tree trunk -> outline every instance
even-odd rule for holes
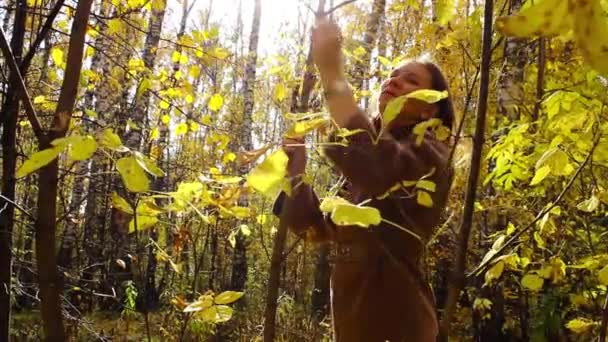
[[[386,0],[374,0],[372,7],[372,12],[369,16],[367,21],[365,35],[361,46],[365,49],[365,53],[360,56],[356,61],[354,67],[353,84],[353,88],[359,90],[364,90],[363,87],[367,88],[368,81],[370,77],[369,73],[370,67],[371,54],[376,44],[380,24],[385,12]]]
[[[11,299],[12,289],[11,285],[13,256],[12,254],[14,219],[15,206],[10,201],[15,201],[15,173],[17,156],[16,139],[17,118],[20,106],[16,84],[19,76],[11,72],[7,94],[1,116],[3,127],[1,140],[2,148],[2,193],[9,201],[0,198],[0,266],[0,313],[0,340],[10,341]],[[27,4],[25,0],[20,0],[15,11],[14,27],[10,45],[17,63],[20,65],[24,42]]]
[[[249,43],[249,49],[242,90],[244,105],[241,128],[240,129],[239,139],[242,150],[248,151],[253,149],[252,136],[252,117],[254,105],[254,86],[256,81],[257,55],[259,37],[261,14],[261,0],[256,0]],[[245,287],[248,272],[247,253],[247,238],[239,230],[236,235],[236,242],[232,261],[231,284],[231,289],[238,291],[242,291]],[[239,169],[239,173],[242,175],[246,174],[249,170],[248,166],[244,166]],[[241,198],[239,204],[243,206],[247,206],[246,199]]]
[[[56,158],[54,161],[40,169],[39,173],[38,206],[38,216],[35,224],[36,238],[36,255],[41,302],[41,309],[45,339],[49,341],[64,341],[66,338],[64,329],[61,300],[61,295],[63,288],[63,280],[58,272],[55,252],[58,173],[58,162]],[[52,127],[49,133],[40,144],[40,150],[51,147],[51,141],[65,136],[67,132],[76,99],[83,59],[85,35],[93,0],[82,0],[78,2],[72,25],[70,36],[65,74],[65,78],[62,85]]]
[[[499,76],[497,89],[498,99],[498,113],[507,117],[510,122],[519,119],[521,114],[520,109],[524,99],[523,85],[524,81],[524,70],[528,59],[531,54],[528,47],[528,40],[520,38],[506,37],[504,48],[504,65]],[[522,4],[522,0],[510,0],[510,13],[514,13],[518,12]]]
[[[153,8],[148,22],[149,30],[144,43],[143,59],[144,65],[151,74],[155,68],[157,53],[162,31],[166,8],[166,0],[162,0],[158,3],[160,7],[152,6]],[[151,94],[147,88],[142,93],[139,98],[134,98],[134,108],[130,116],[131,120],[139,124],[145,122],[148,112]],[[126,146],[137,150],[140,148],[143,136],[141,129],[130,129],[126,136],[125,143]],[[150,75],[146,74],[143,79],[147,79]]]

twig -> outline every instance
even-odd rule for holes
[[[333,7],[326,11],[321,11],[315,10],[308,4],[304,4],[313,14],[314,12],[315,17],[324,17],[329,15],[337,10],[342,7],[355,2],[356,0],[347,0]]]
[[[15,202],[5,196],[1,194],[0,193],[0,198],[1,198],[5,201],[11,204],[22,212],[29,218],[34,221],[37,219],[24,208]]]
[[[21,96],[21,99],[25,107],[26,114],[31,125],[35,135],[39,142],[44,141],[45,135],[37,116],[20,71],[12,51],[6,38],[4,30],[0,26],[0,48],[4,55],[11,72],[16,78],[19,81],[15,85]]]
[[[34,42],[31,46],[27,53],[22,60],[21,65],[21,70],[25,72],[28,68],[38,48],[47,35],[50,31],[52,27],[53,23],[65,1],[66,0],[58,0],[55,5],[51,11],[48,15],[45,22],[42,27]]]

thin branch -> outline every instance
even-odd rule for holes
[[[459,296],[465,284],[465,273],[469,239],[471,228],[473,224],[474,208],[477,192],[483,146],[485,137],[486,118],[489,92],[491,58],[493,9],[493,0],[486,0],[484,8],[484,28],[482,40],[482,52],[478,102],[477,103],[476,123],[471,160],[467,185],[463,214],[460,224],[459,240],[454,269],[452,282],[448,288],[448,293],[440,328],[440,340],[448,341],[451,319],[456,308]]]
[[[0,194],[0,198],[1,198],[5,201],[11,204],[16,208],[18,209],[23,213],[29,218],[34,221],[36,218],[26,210],[26,209],[7,197],[3,196],[5,195]],[[5,209],[3,207],[0,211]]]
[[[4,55],[10,70],[15,76],[18,81],[16,85],[12,85],[17,87],[24,105],[27,116],[35,135],[39,142],[44,140],[45,135],[37,116],[20,71],[17,63],[7,40],[4,30],[0,26],[0,48]]]
[[[57,2],[49,14],[34,42],[31,46],[27,53],[24,57],[21,63],[21,71],[25,72],[28,68],[38,48],[47,35],[51,30],[54,21],[65,1],[66,0],[58,0]]]

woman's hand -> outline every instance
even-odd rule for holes
[[[312,51],[313,59],[319,70],[322,74],[327,73],[340,73],[342,68],[341,33],[339,27],[326,16],[324,15],[319,15],[315,21],[315,25],[312,30]]]
[[[296,138],[284,138],[283,143],[283,149],[287,155],[289,159],[287,167],[288,176],[292,178],[304,174],[307,161],[306,151],[305,146],[305,142],[304,138],[294,139]]]

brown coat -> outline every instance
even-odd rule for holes
[[[451,170],[448,165],[449,148],[446,143],[436,140],[428,133],[420,146],[415,145],[415,137],[406,129],[381,138],[377,144],[372,143],[377,130],[364,115],[360,114],[353,119],[347,129],[363,129],[370,133],[359,133],[349,137],[350,142],[347,147],[339,146],[326,147],[325,153],[350,183],[348,199],[355,204],[373,198],[367,205],[379,209],[383,218],[408,228],[422,237],[422,241],[391,225],[384,223],[369,228],[353,227],[337,227],[319,211],[319,200],[309,185],[303,185],[294,190],[291,198],[281,195],[275,205],[274,212],[280,212],[281,205],[286,205],[285,212],[289,227],[297,233],[312,229],[317,235],[331,240],[335,246],[336,256],[331,278],[331,297],[335,342],[428,342],[435,341],[438,329],[432,292],[419,267],[423,251],[423,243],[429,238],[439,221],[451,183]],[[408,188],[395,191],[386,199],[376,199],[401,180],[417,180],[436,169],[429,180],[436,182],[436,191],[432,195],[434,206],[430,209],[417,204],[415,189]]]

